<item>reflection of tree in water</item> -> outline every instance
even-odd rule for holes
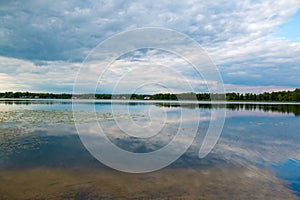
[[[166,102],[162,103],[156,103],[154,104],[158,106],[169,107],[182,107],[192,109],[199,108],[197,107],[204,109],[213,109],[211,108],[218,109],[224,108],[235,111],[242,110],[248,110],[253,111],[257,110],[265,112],[270,112],[268,111],[274,112],[278,112],[288,114],[292,113],[296,116],[300,116],[300,105],[290,104],[208,104],[210,103],[205,104],[185,103],[180,104],[178,103],[173,103]]]
[[[292,113],[296,116],[299,116],[300,114],[300,105],[286,104],[227,104],[226,107],[227,109],[236,110],[257,110],[267,112],[271,111],[272,112],[278,112],[285,113],[287,114]]]

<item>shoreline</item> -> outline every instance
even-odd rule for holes
[[[91,103],[96,102],[111,103],[115,102],[116,103],[160,103],[189,104],[212,104],[210,105],[217,104],[246,104],[267,105],[300,105],[300,102],[288,102],[268,101],[194,101],[186,100],[182,101],[168,100],[130,100],[110,99],[36,99],[8,98],[0,98],[0,101],[18,101],[18,102],[22,101],[26,102],[27,101],[32,101],[39,102],[39,101],[43,102],[47,101],[60,102],[83,103]]]

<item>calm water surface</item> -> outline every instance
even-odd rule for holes
[[[175,198],[182,199],[300,199],[300,104],[260,103],[245,103],[217,104],[213,105],[206,103],[197,104],[189,103],[180,106],[175,102],[124,102],[96,101],[78,101],[75,112],[83,117],[77,123],[84,124],[93,123],[96,119],[112,142],[124,150],[137,153],[143,153],[155,151],[163,147],[171,141],[182,123],[187,127],[195,121],[199,122],[199,126],[184,129],[185,132],[197,131],[197,135],[191,147],[177,160],[168,167],[158,171],[144,174],[132,174],[120,172],[109,168],[98,161],[86,150],[78,136],[74,123],[72,111],[72,102],[68,100],[33,100],[29,101],[11,100],[0,100],[0,199],[122,199],[126,198],[137,199],[171,199]],[[222,134],[212,152],[202,159],[198,159],[198,153],[209,124],[209,120],[216,120],[219,116],[211,116],[212,110],[226,109],[226,119]],[[201,116],[181,119],[181,111],[193,113],[197,108]],[[150,138],[138,138],[133,136],[140,134],[145,135],[150,134]],[[86,129],[87,134],[92,130]]]

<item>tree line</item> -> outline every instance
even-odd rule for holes
[[[23,92],[3,92],[5,93],[0,93],[0,98],[9,98],[26,99],[33,99],[37,98],[46,99],[70,99],[72,98],[72,94],[68,94],[64,93],[60,94],[46,93],[41,93]]]
[[[169,93],[149,94],[119,94],[115,95],[109,94],[79,94],[77,95],[64,93],[60,94],[46,93],[17,92],[8,92],[0,93],[0,98],[5,98],[28,99],[89,99],[104,99],[143,100],[190,100],[209,101],[213,98],[214,99],[225,100],[224,97],[225,97],[227,101],[266,101],[289,102],[300,102],[300,89],[296,89],[293,91],[265,92],[260,94],[250,93],[238,93],[232,92],[224,94],[197,93],[189,93],[173,94]]]
[[[260,94],[246,93],[247,94],[231,93],[227,93],[226,95],[226,99],[232,101],[269,101],[288,102],[299,102],[300,100],[300,89],[296,89],[293,91],[284,91],[274,92],[268,93],[270,92],[265,92]]]

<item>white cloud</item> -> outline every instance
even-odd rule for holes
[[[224,87],[225,87],[225,91],[231,92],[246,93],[252,92],[255,93],[259,94],[260,93],[266,92],[279,91],[283,91],[294,90],[294,88],[293,87],[279,86],[271,86],[273,85],[267,86],[256,85],[254,86],[243,85],[231,84],[225,84]]]
[[[72,87],[78,70],[81,65],[78,63],[73,63],[58,61],[50,61],[44,62],[44,65],[37,65],[33,62],[14,58],[0,57],[0,91],[34,91],[41,92],[39,91],[54,92],[72,92]]]

